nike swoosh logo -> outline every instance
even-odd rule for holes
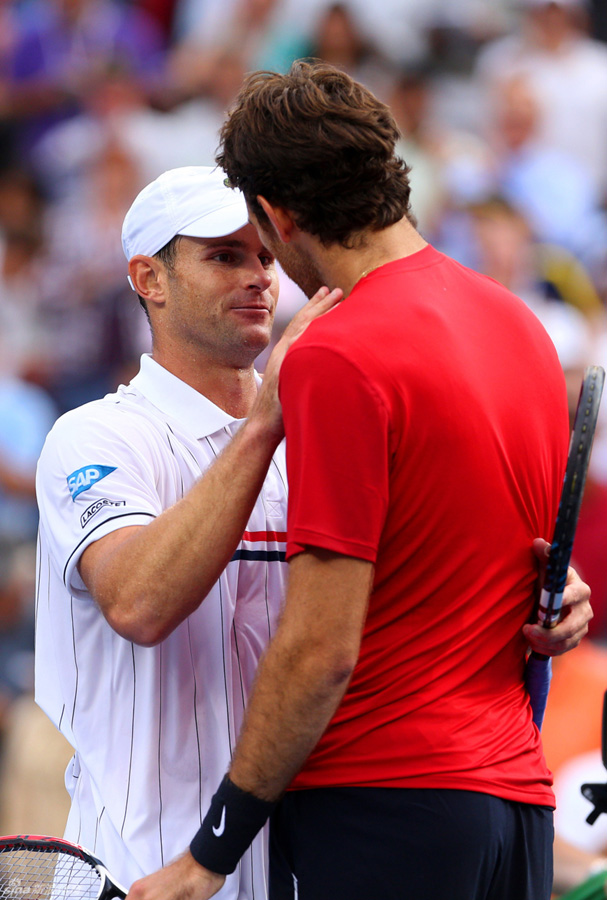
[[[220,837],[224,833],[225,827],[226,808],[223,806],[219,827],[212,826],[212,831],[216,837]]]

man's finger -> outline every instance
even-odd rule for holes
[[[314,311],[315,315],[324,310],[328,310],[343,299],[343,292],[341,288],[335,288],[330,291],[326,286],[319,289],[302,309],[308,311]]]
[[[343,292],[340,288],[336,288],[331,291],[326,287],[323,287],[299,310],[285,330],[283,337],[289,339],[296,339],[303,333],[312,321],[328,312],[338,304],[343,298]]]
[[[540,561],[540,562],[544,562],[548,559],[550,548],[549,542],[541,538],[538,538],[533,540],[533,549],[535,554]]]

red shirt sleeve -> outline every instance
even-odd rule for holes
[[[306,546],[314,546],[374,562],[388,506],[389,452],[389,418],[385,402],[352,361],[331,348],[298,343],[287,355],[281,369],[280,392],[286,436],[289,495],[287,558],[299,552]]]

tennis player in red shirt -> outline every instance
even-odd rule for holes
[[[408,167],[393,153],[398,132],[388,108],[343,72],[323,64],[297,63],[286,76],[259,72],[248,79],[224,127],[219,162],[247,199],[252,221],[288,274],[309,294],[323,285],[342,287],[346,300],[313,324],[287,353],[280,375],[290,492],[288,526],[289,587],[282,621],[264,660],[230,769],[186,855],[153,878],[135,884],[130,898],[210,897],[271,813],[270,900],[402,900],[549,900],[552,882],[553,792],[523,678],[527,647],[553,654],[569,649],[585,631],[586,604],[573,602],[560,626],[550,634],[531,624],[537,575],[533,540],[552,531],[566,459],[569,433],[564,377],[552,341],[524,303],[497,283],[458,264],[429,245],[417,231],[410,211]]]

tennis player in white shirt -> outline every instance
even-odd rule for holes
[[[40,511],[36,653],[36,700],[76,750],[65,775],[72,802],[65,836],[95,852],[124,886],[170,861],[188,845],[228,764],[258,660],[271,635],[285,590],[286,486],[281,420],[276,388],[278,367],[287,347],[309,321],[341,299],[341,292],[322,289],[296,318],[270,360],[262,386],[253,362],[269,342],[279,288],[274,260],[250,224],[243,196],[225,186],[223,172],[201,166],[167,171],[141,192],[126,215],[122,236],[131,284],[145,307],[152,331],[152,351],[129,386],[62,416],[48,436],[38,467],[37,488]],[[262,836],[220,893],[227,900],[262,900],[266,895],[266,859]]]

